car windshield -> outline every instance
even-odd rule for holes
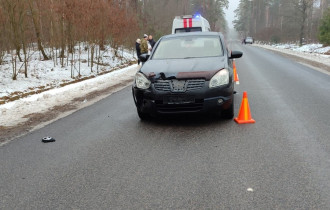
[[[167,38],[162,40],[159,44],[154,53],[152,59],[182,59],[193,58],[204,57],[223,56],[223,51],[219,36],[179,36],[177,37]]]

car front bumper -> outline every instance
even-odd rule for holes
[[[146,90],[139,89],[133,86],[132,88],[134,101],[138,110],[143,113],[148,113],[152,115],[165,114],[195,113],[219,113],[230,108],[232,104],[233,100],[233,82],[229,86],[214,88],[211,89],[207,87],[194,91],[188,91],[184,93],[175,93],[155,90],[152,86]]]

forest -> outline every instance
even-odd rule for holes
[[[213,30],[220,31],[225,31],[227,27],[224,17],[224,8],[228,7],[228,0],[113,0],[0,0],[0,64],[1,66],[5,54],[11,54],[15,64],[18,62],[25,63],[25,74],[27,78],[27,64],[29,60],[29,51],[32,49],[39,51],[41,55],[41,60],[46,60],[53,59],[55,64],[65,66],[65,59],[77,52],[76,46],[87,50],[90,56],[91,70],[97,58],[105,48],[104,46],[109,46],[117,52],[118,48],[133,49],[137,38],[141,38],[145,34],[152,34],[156,40],[160,37],[170,33],[173,19],[177,15],[192,14],[197,13],[201,14],[208,19]],[[14,71],[13,76],[14,81],[16,73]]]
[[[41,60],[53,60],[55,66],[68,66],[74,62],[81,63],[80,54],[84,50],[88,55],[88,65],[93,73],[94,65],[100,65],[100,57],[106,50],[113,49],[115,57],[120,57],[120,50],[126,49],[134,50],[136,38],[142,38],[143,34],[151,34],[156,41],[162,36],[170,33],[174,16],[190,14],[200,14],[208,20],[213,31],[220,31],[226,35],[227,29],[233,27],[240,33],[241,37],[252,36],[256,40],[275,43],[280,42],[294,42],[299,41],[301,45],[307,42],[317,42],[324,39],[330,43],[329,29],[330,21],[329,0],[240,0],[239,5],[235,12],[236,18],[233,24],[226,21],[224,12],[229,4],[229,0],[85,0],[0,0],[0,67],[5,61],[5,56],[11,55],[12,79],[16,80],[18,74],[23,72],[26,78],[28,75],[29,62],[33,53],[38,52]],[[323,21],[324,17],[327,17],[328,22]],[[80,64],[79,66],[78,77],[80,77]],[[72,77],[76,77],[72,72]]]
[[[294,42],[298,40],[301,46],[304,43],[319,42],[319,32],[323,17],[330,13],[328,9],[330,2],[329,0],[240,0],[239,5],[235,12],[236,14],[236,19],[234,22],[234,28],[243,36],[252,36],[257,40],[276,43],[281,42]]]

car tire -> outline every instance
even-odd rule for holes
[[[234,115],[234,96],[231,104],[230,107],[231,108],[222,111],[221,116],[223,119],[229,119],[227,120],[233,119]]]
[[[141,121],[142,120],[148,120],[150,117],[150,115],[146,113],[140,112],[142,111],[137,110],[138,115]]]

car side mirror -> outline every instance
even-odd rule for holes
[[[243,53],[239,51],[232,51],[230,56],[229,59],[233,59],[242,57]]]
[[[145,54],[141,54],[139,57],[142,62],[146,62],[150,56],[151,55]]]

